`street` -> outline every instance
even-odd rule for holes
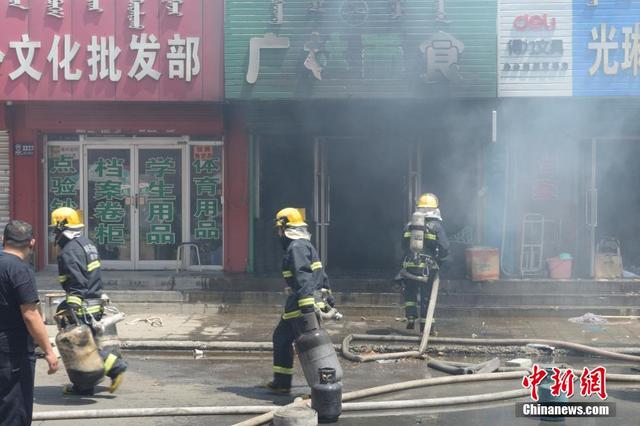
[[[280,405],[288,404],[296,396],[309,393],[297,360],[292,396],[275,396],[258,386],[269,380],[271,375],[271,353],[204,353],[204,358],[196,360],[190,351],[128,351],[125,356],[130,365],[125,381],[116,394],[108,394],[104,382],[94,397],[64,396],[60,387],[68,380],[63,370],[54,376],[47,376],[43,363],[38,362],[34,412],[65,410],[199,406]],[[134,314],[122,323],[120,334],[124,340],[158,339],[163,333],[169,339],[235,341],[241,340],[270,341],[270,327],[275,320],[266,316],[257,316],[241,321],[232,316],[157,315],[163,319],[163,327],[152,327],[148,322],[135,320],[154,317],[147,313],[142,317]],[[539,420],[515,417],[515,399],[504,402],[409,411],[345,412],[338,423],[345,425],[496,425],[537,425]],[[437,371],[427,368],[424,361],[406,360],[395,362],[357,364],[341,359],[344,370],[344,393],[374,386],[443,375]],[[466,395],[522,389],[519,379],[487,382],[438,386],[388,394],[366,400],[399,400]],[[566,425],[637,425],[637,404],[640,400],[640,386],[608,383],[609,402],[616,402],[616,417],[608,419],[579,418],[566,420]],[[196,425],[203,424],[230,425],[254,416],[168,417],[89,420],[93,425],[121,425],[123,421],[138,425]],[[394,319],[366,318],[366,321],[331,323],[327,327],[334,336],[334,343],[339,342],[347,327],[354,332],[391,330],[394,325],[397,332],[404,332]],[[605,365],[608,372],[632,374],[629,363],[576,356],[558,359],[575,367]],[[561,334],[582,328],[588,331],[580,337],[591,341],[594,330],[592,326],[573,324],[557,319],[557,331]],[[441,325],[451,324],[451,336],[462,336],[469,325],[461,321],[456,328],[453,320],[443,319]],[[620,333],[620,326],[602,329],[598,340],[605,342]],[[85,425],[88,420],[63,421],[35,421],[36,425]],[[448,359],[475,362],[488,359],[493,356],[489,353],[484,356],[451,355]],[[624,324],[625,332],[640,335],[638,323]],[[510,321],[514,330],[527,321],[520,319]],[[505,337],[504,330],[493,329],[495,336]],[[570,401],[585,401],[583,397],[575,396]],[[492,320],[484,318],[484,324],[495,324]],[[501,356],[503,363],[509,357]],[[597,396],[588,401],[598,401]],[[609,346],[616,346],[612,339]],[[544,332],[552,333],[547,327]]]

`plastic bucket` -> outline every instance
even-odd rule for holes
[[[547,259],[547,263],[549,271],[550,278],[555,279],[567,279],[571,278],[572,272],[572,259],[562,259],[557,257]]]
[[[498,280],[500,275],[499,268],[499,256],[498,249],[487,247],[472,247],[465,250],[465,254],[468,276],[473,281],[493,281]]]

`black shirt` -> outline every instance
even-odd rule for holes
[[[21,313],[20,305],[37,303],[39,300],[34,273],[29,266],[18,257],[3,251],[0,255],[0,352],[8,352],[19,353],[33,351],[34,346],[33,341],[28,332]]]

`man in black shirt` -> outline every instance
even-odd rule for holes
[[[18,220],[12,220],[5,226],[3,241],[4,250],[0,255],[0,426],[17,426],[30,425],[32,416],[35,363],[34,340],[44,352],[50,375],[58,370],[58,360],[52,349],[43,320],[37,308],[38,298],[34,274],[26,262],[35,245],[31,224]]]

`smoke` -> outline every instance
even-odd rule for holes
[[[640,246],[634,236],[640,227],[637,211],[640,201],[634,189],[640,179],[640,174],[634,160],[640,152],[637,139],[631,136],[638,133],[638,121],[635,117],[635,107],[627,100],[603,101],[592,99],[568,98],[564,99],[501,99],[499,109],[499,135],[496,150],[501,153],[505,163],[494,163],[493,175],[505,178],[502,187],[497,187],[494,202],[504,208],[504,191],[507,192],[506,216],[507,224],[503,250],[508,254],[504,257],[505,269],[520,275],[524,242],[542,243],[541,263],[536,260],[532,264],[541,264],[541,272],[530,271],[533,277],[545,274],[545,259],[569,252],[574,257],[574,276],[589,277],[591,267],[591,238],[589,222],[596,224],[595,231],[595,243],[606,236],[620,240],[625,264],[631,269],[640,264]],[[544,221],[544,231],[540,240],[530,239],[523,242],[523,222],[528,215],[540,215]],[[500,223],[505,210],[493,208],[491,220]],[[597,190],[597,203],[591,203],[593,190]]]

